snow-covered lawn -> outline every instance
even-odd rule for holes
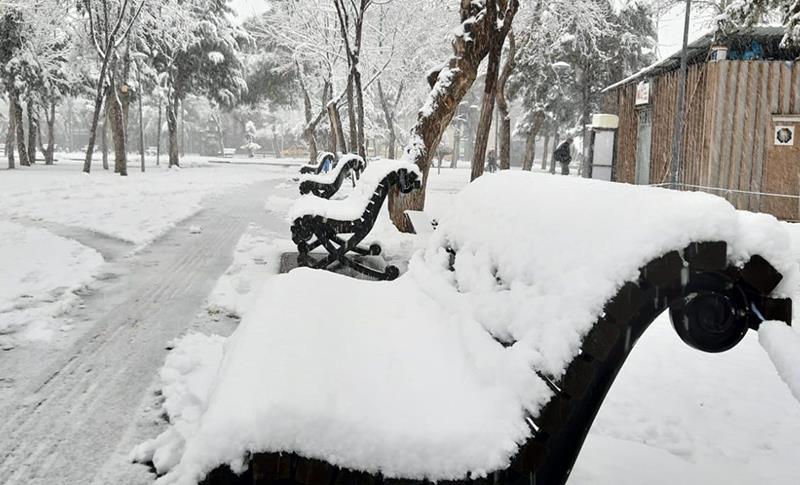
[[[10,334],[19,332],[25,339],[46,340],[66,322],[59,322],[54,318],[72,305],[78,298],[73,291],[90,282],[104,260],[99,253],[72,240],[57,236],[45,230],[0,220],[0,346],[11,345]]]
[[[770,362],[755,333],[751,332],[737,348],[720,355],[703,354],[684,345],[675,333],[666,315],[662,315],[641,339],[618,378],[598,416],[569,482],[586,485],[710,483],[791,485],[800,474],[797,452],[800,448],[800,408]],[[178,345],[161,374],[167,402],[191,401],[191,406],[166,409],[178,425],[159,438],[138,448],[133,454],[140,460],[152,459],[162,472],[173,468],[183,450],[183,437],[174,433],[196,434],[200,410],[220,383],[213,385],[224,341],[214,337],[190,336]],[[251,263],[271,254],[268,250],[253,258],[250,251],[258,236],[247,236],[242,239],[234,265],[218,284],[209,301],[234,301],[220,306],[252,318],[262,313],[289,315],[278,308],[256,310],[250,304],[262,285],[270,281],[275,268]],[[441,175],[431,172],[427,209],[434,218],[446,213],[454,194],[469,181],[469,171],[443,169]],[[545,200],[530,211],[547,211],[565,201]],[[800,246],[800,231],[796,226],[788,225],[795,238],[795,253]],[[295,430],[299,433],[286,438],[301,447],[303,430]],[[268,201],[267,208],[285,207],[286,199]],[[260,296],[267,299],[282,287],[272,286]],[[200,348],[211,358],[203,359],[190,356]],[[499,195],[497,200],[485,199],[487,205],[508,203]],[[576,298],[567,287],[562,295],[567,302]],[[331,285],[319,289],[308,287],[309,292],[336,288],[331,278]],[[288,328],[277,333],[288,340]],[[194,382],[191,386],[176,386],[176,382]],[[248,404],[239,402],[235,407],[241,411]],[[276,322],[255,318],[268,326]],[[281,305],[291,305],[285,295]],[[259,375],[263,377],[269,369],[260,369]],[[213,424],[225,427],[226,420]],[[240,337],[238,345],[248,345]],[[226,348],[238,346],[234,340]],[[399,334],[392,339],[397,346]],[[368,455],[375,450],[361,450]],[[271,354],[268,359],[282,358]],[[331,334],[327,344],[337,335]]]
[[[131,164],[129,177],[121,177],[96,166],[90,175],[82,173],[80,164],[69,160],[67,155],[61,154],[63,161],[53,166],[38,165],[0,172],[0,309],[0,345],[9,346],[17,339],[47,340],[59,329],[70,329],[69,321],[56,318],[80,300],[73,291],[91,282],[104,260],[97,251],[49,231],[72,233],[74,228],[111,237],[129,243],[128,251],[142,248],[181,221],[200,211],[204,204],[214,204],[213,198],[235,187],[264,180],[287,178],[294,170],[275,165],[259,165],[242,160],[234,164],[209,164],[207,159],[187,158],[184,169],[170,170],[149,165],[146,173],[141,173]]]
[[[571,477],[571,485],[698,485],[719,484],[744,485],[794,485],[800,475],[800,406],[778,375],[754,332],[750,332],[738,346],[723,354],[707,354],[690,348],[681,342],[665,313],[646,331],[617,378],[600,410]]]
[[[222,193],[236,186],[274,178],[283,178],[294,171],[280,167],[250,164],[199,164],[188,159],[186,168],[175,170],[152,166],[143,174],[131,165],[128,177],[121,177],[97,167],[88,175],[82,173],[80,164],[62,163],[49,167],[41,165],[4,172],[0,175],[0,219],[14,219],[42,221],[83,228],[126,241],[141,247],[152,241],[180,221],[198,212],[204,198]]]

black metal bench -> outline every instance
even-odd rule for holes
[[[332,168],[336,163],[336,158],[334,154],[329,152],[323,152],[318,155],[316,165],[309,164],[303,165],[300,169],[300,174],[320,174],[324,167],[326,161],[330,162]]]
[[[638,278],[625,284],[606,304],[603,311],[583,341],[580,353],[568,366],[563,376],[538,375],[548,384],[554,396],[537,415],[527,417],[532,436],[520,449],[507,469],[491,471],[483,478],[446,481],[447,485],[563,485],[567,480],[594,419],[617,374],[640,336],[661,313],[669,311],[673,325],[683,341],[692,347],[708,352],[723,352],[737,345],[749,329],[757,329],[763,320],[791,322],[792,300],[770,297],[783,276],[762,257],[755,255],[742,267],[729,265],[726,242],[700,242],[691,244],[682,250],[669,252],[641,268]],[[423,480],[389,479],[376,474],[339,468],[326,462],[290,453],[271,452],[252,455],[248,471],[238,477],[225,467],[218,468],[207,477],[205,484],[314,485],[348,484],[371,485],[421,485],[430,483]],[[451,250],[451,266],[459,256]]]
[[[291,228],[292,238],[298,249],[298,265],[318,269],[328,269],[335,265],[348,267],[362,274],[378,280],[390,280],[396,278],[399,274],[398,268],[389,264],[382,273],[355,261],[349,256],[350,252],[364,256],[381,254],[381,246],[375,242],[367,248],[358,246],[372,229],[391,188],[395,185],[403,193],[408,193],[420,187],[418,173],[402,168],[388,173],[376,184],[360,216],[350,220],[339,220],[314,214],[307,214],[296,218]],[[308,254],[317,247],[323,247],[328,253],[327,257],[317,261]],[[369,183],[364,176],[360,183]],[[341,235],[350,235],[346,239]],[[363,190],[371,190],[368,186]],[[343,201],[329,201],[334,203]]]
[[[329,173],[323,174],[308,175],[307,179],[301,181],[299,188],[301,194],[312,194],[318,197],[329,199],[338,192],[345,180],[349,177],[354,176],[353,183],[355,187],[355,181],[366,168],[366,164],[360,156],[354,155],[342,157]]]

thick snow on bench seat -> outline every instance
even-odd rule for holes
[[[355,160],[357,164],[359,161],[364,164],[363,160],[358,154],[348,154],[343,156],[333,168],[327,172],[325,172],[318,174],[302,174],[299,178],[300,182],[309,181],[321,184],[333,184],[343,169],[351,160]]]
[[[360,178],[355,188],[349,194],[347,198],[339,200],[328,200],[309,194],[301,196],[289,212],[289,216],[291,220],[307,215],[315,215],[337,220],[347,221],[360,219],[376,188],[384,178],[392,172],[401,169],[406,169],[410,172],[420,173],[417,166],[409,162],[393,160],[379,160],[370,162]]]
[[[579,350],[581,342],[608,299],[648,261],[695,241],[728,241],[731,262],[745,261],[751,254],[761,254],[786,276],[778,292],[794,292],[797,273],[785,229],[773,217],[739,212],[722,199],[699,193],[687,193],[514,171],[484,176],[457,195],[426,249],[416,253],[406,274],[389,283],[364,282],[324,272],[303,269],[273,278],[262,289],[259,300],[227,343],[202,416],[186,434],[186,448],[179,465],[160,482],[193,484],[218,465],[227,463],[239,470],[247,453],[278,451],[295,452],[342,466],[396,477],[447,480],[505,468],[529,434],[524,414],[536,415],[552,393],[534,370],[558,377]],[[456,250],[455,270],[449,272],[447,246]],[[308,289],[316,289],[314,305],[308,305]],[[493,337],[515,344],[505,347]]]

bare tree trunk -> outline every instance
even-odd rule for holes
[[[361,79],[361,74],[356,67],[354,75],[354,81],[356,94],[357,106],[358,128],[357,132],[358,144],[358,153],[362,158],[366,160],[365,129],[365,115],[363,93],[363,89]]]
[[[395,226],[402,231],[409,232],[413,230],[405,214],[406,210],[424,210],[425,197],[431,159],[441,140],[443,134],[453,117],[459,104],[474,82],[481,61],[489,52],[496,37],[504,38],[519,7],[519,0],[487,0],[487,6],[482,6],[478,3],[462,0],[460,8],[462,26],[469,35],[455,36],[452,43],[454,53],[448,63],[447,76],[437,75],[438,80],[428,96],[427,104],[432,109],[419,115],[417,122],[411,131],[412,144],[406,149],[422,173],[422,189],[406,195],[400,194],[396,188],[390,192],[389,201],[390,216]],[[482,14],[481,10],[496,8],[496,1],[506,6],[502,24],[498,25],[496,17]]]
[[[112,80],[109,99],[110,103],[110,107],[109,111],[111,132],[114,145],[115,157],[115,173],[119,173],[122,176],[127,176],[127,159],[126,140],[123,107],[117,94],[115,82]]]
[[[499,160],[499,167],[501,170],[510,169],[511,131],[511,124],[509,108],[506,96],[506,84],[516,64],[515,58],[516,54],[516,44],[513,30],[508,32],[509,48],[506,56],[506,60],[498,79],[496,93],[498,108],[500,115]]]
[[[555,158],[552,154],[558,146],[558,139],[559,137],[557,128],[555,128],[553,132],[552,141],[553,139],[551,154],[551,159],[550,168],[549,172],[552,174],[556,174],[556,166],[557,162]]]
[[[503,39],[497,36],[495,29],[491,29],[487,38],[489,46],[487,71],[485,77],[484,89],[476,135],[475,145],[473,154],[471,176],[471,180],[475,180],[483,174],[492,119],[494,112],[496,88],[499,72],[499,68]],[[497,11],[497,6],[495,2],[488,1],[486,18],[492,24],[496,23]]]
[[[304,108],[304,114],[306,123],[303,134],[308,146],[310,163],[315,163],[317,158],[317,148],[315,136],[316,126],[326,111],[322,110],[318,115],[316,119],[313,119],[310,95],[308,91],[303,78],[302,71],[298,64],[298,78],[303,96]],[[330,88],[330,83],[326,81],[324,88],[325,91]],[[327,95],[323,94],[323,100]]]
[[[136,68],[138,89],[137,96],[138,101],[139,133],[139,139],[140,159],[141,167],[140,165],[141,172],[145,172],[145,144],[144,135],[143,112],[142,102],[143,94],[141,87],[142,86],[141,79],[141,69],[139,64],[137,64]]]
[[[123,65],[120,84],[120,89],[117,90],[117,95],[121,105],[121,109],[123,124],[123,133],[126,150],[129,145],[129,125],[130,103],[130,91],[128,86],[128,82],[130,75],[131,59],[130,52],[131,36],[128,36],[126,44],[125,53],[123,57]]]
[[[9,107],[8,124],[6,138],[6,144],[5,149],[8,162],[8,169],[16,169],[14,152],[15,136],[15,104],[10,94],[9,96]]]
[[[28,136],[27,141],[28,159],[31,164],[35,164],[37,146],[37,139],[36,135],[38,130],[34,103],[33,99],[29,98],[26,104],[26,111],[28,122]]]
[[[348,75],[347,94],[348,119],[349,129],[349,148],[354,154],[357,150],[358,144],[356,113],[354,94],[354,82],[352,70]]]
[[[590,77],[591,75],[589,69],[591,69],[588,62],[584,69],[584,73],[582,77],[582,119],[582,138],[583,146],[581,163],[579,167],[579,176],[589,173],[588,161],[588,132],[586,127],[590,122],[590,110],[591,112],[590,99],[591,94]]]
[[[180,129],[180,156],[185,158],[186,150],[186,135],[185,116],[185,112],[182,100],[178,100],[176,106],[175,110],[177,115],[179,115]]]
[[[537,134],[535,131],[531,130],[527,135],[526,140],[525,154],[524,155],[522,169],[528,171],[532,170],[532,168],[535,156],[535,142]]]
[[[347,153],[347,148],[344,135],[343,128],[337,105],[335,101],[332,101],[327,104],[327,110],[333,138],[333,152]]]
[[[281,148],[279,142],[277,135],[277,131],[273,125],[272,132],[272,138],[274,157],[279,159],[282,158]],[[341,130],[341,125],[340,128]]]
[[[162,127],[162,104],[159,98],[158,111],[157,123],[156,138],[156,166],[160,166],[161,143]]]
[[[457,165],[460,154],[460,142],[461,138],[460,123],[456,121],[456,123],[453,135],[453,152],[451,155],[451,161],[450,168],[457,168]]]
[[[101,139],[102,163],[102,168],[105,170],[109,170],[109,163],[108,158],[109,153],[108,148],[108,128],[110,116],[109,109],[110,111],[110,103],[106,102],[104,118],[102,126]]]
[[[55,137],[56,107],[57,103],[55,99],[50,101],[49,108],[50,112],[46,117],[48,127],[47,140],[47,147],[45,153],[45,165],[53,165],[54,161]]]
[[[217,143],[217,149],[220,156],[224,155],[224,139],[222,127],[221,122],[221,116],[219,112],[214,111],[212,114],[212,119],[214,123],[216,133]]]
[[[106,91],[105,81],[110,59],[114,55],[110,53],[105,56],[104,55],[98,79],[92,122],[90,126],[89,137],[83,171],[90,174],[93,153],[96,139],[96,135],[103,103],[103,99]]]
[[[541,161],[541,165],[540,167],[543,171],[547,169],[547,158],[548,152],[549,136],[550,138],[549,132],[545,129],[545,134],[543,142],[542,156]]]
[[[166,107],[166,112],[168,132],[168,140],[169,168],[175,166],[179,167],[179,156],[178,133],[178,124],[177,111],[179,104],[177,97],[173,94],[176,97],[172,100],[168,100]]]
[[[382,110],[384,115],[388,133],[388,153],[387,155],[389,159],[395,159],[395,152],[396,136],[394,124],[394,116],[384,93],[380,79],[377,79],[377,88]]]
[[[74,128],[74,124],[73,103],[72,97],[67,97],[67,115],[65,119],[66,126],[65,127],[65,132],[67,132],[68,140],[68,144],[67,151],[71,152],[75,150]]]
[[[18,95],[15,93],[12,97],[12,102],[14,105],[14,123],[16,130],[16,142],[19,159],[21,166],[30,166],[30,162],[28,157],[28,153],[25,142],[25,137],[23,121],[23,110],[20,104]]]

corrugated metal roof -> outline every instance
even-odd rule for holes
[[[727,35],[715,43],[715,32],[711,31],[692,42],[687,47],[689,65],[704,61],[712,45],[718,43],[727,45],[736,40],[748,39],[759,40],[768,39],[779,42],[783,37],[786,30],[781,26],[756,26],[748,29],[742,29]],[[649,66],[630,76],[603,89],[603,93],[638,80],[644,77],[651,77],[680,68],[681,54],[682,50],[680,49],[671,55]]]

